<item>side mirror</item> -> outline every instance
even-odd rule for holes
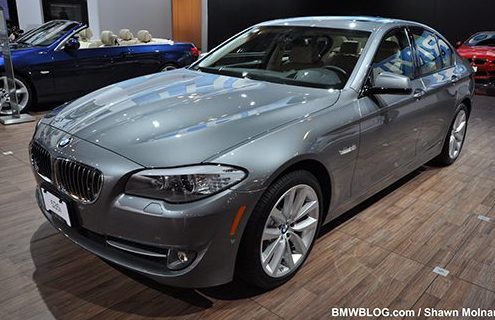
[[[80,44],[77,38],[69,38],[71,39],[67,40],[64,46],[64,49],[68,51],[74,51],[79,49],[80,45]]]
[[[365,95],[379,95],[383,94],[402,95],[408,95],[412,93],[412,90],[410,80],[407,76],[400,75],[393,73],[388,72],[384,72],[376,76],[373,86],[365,88]]]

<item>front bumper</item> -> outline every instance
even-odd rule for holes
[[[197,207],[183,210],[169,211],[163,216],[156,216],[143,212],[136,212],[136,208],[122,207],[123,203],[117,205],[111,210],[112,215],[120,216],[113,221],[114,228],[108,228],[104,234],[94,232],[79,225],[70,227],[60,219],[44,209],[40,186],[36,191],[36,197],[40,209],[53,226],[74,242],[88,251],[116,264],[140,273],[161,283],[172,286],[197,288],[214,286],[230,282],[233,277],[238,246],[241,239],[243,228],[249,216],[252,205],[248,205],[237,231],[233,236],[229,235],[238,207],[256,202],[260,192],[252,193],[237,193],[230,190]],[[198,253],[194,261],[183,270],[175,271],[166,268],[166,259],[158,259],[115,248],[108,243],[109,239],[118,241],[123,240],[126,244],[133,243],[140,244],[155,248],[171,248],[189,250],[193,250]],[[77,212],[72,211],[71,216],[78,220]],[[132,197],[123,195],[122,198],[133,201]],[[156,242],[149,242],[150,236],[155,237]],[[66,201],[71,201],[60,194],[56,194]],[[56,192],[48,186],[43,184],[44,188],[48,187],[50,192]],[[74,206],[68,205],[72,210]]]
[[[54,183],[43,178],[35,172],[38,184],[36,195],[39,207],[51,224],[76,243],[87,250],[118,265],[134,270],[162,283],[173,286],[199,288],[223,284],[232,280],[234,272],[238,247],[246,223],[255,204],[263,191],[243,192],[229,189],[205,199],[185,204],[171,204],[163,201],[127,195],[124,191],[128,177],[134,172],[143,168],[136,163],[86,141],[72,137],[72,143],[64,148],[57,147],[55,143],[68,134],[43,124],[37,131],[33,140],[47,150],[53,158],[66,158],[97,168],[104,174],[104,184],[97,200],[91,203],[83,203],[74,199],[56,187]],[[45,209],[41,188],[47,190],[67,203],[72,227]],[[167,259],[162,255],[171,250],[180,250],[197,253],[190,264],[182,270],[173,270],[167,267]],[[235,233],[231,234],[231,229],[240,208],[244,208],[242,217]],[[150,251],[161,255],[149,255]]]
[[[476,65],[477,69],[477,70],[475,74],[475,80],[476,84],[483,85],[495,85],[495,62],[486,62],[485,64],[481,65]]]

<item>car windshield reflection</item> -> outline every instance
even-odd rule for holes
[[[71,21],[51,21],[39,27],[29,31],[18,39],[16,43],[32,46],[47,46],[51,44],[57,40],[66,33],[75,27],[78,23]]]
[[[362,31],[307,27],[289,27],[271,26],[269,27],[254,27],[212,53],[192,68],[200,71],[285,84],[330,89],[343,89],[356,65],[371,33]]]

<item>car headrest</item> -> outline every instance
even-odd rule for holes
[[[93,33],[91,29],[89,28],[87,28],[79,32],[80,39],[83,41],[87,41],[91,39],[93,35]]]
[[[101,42],[106,46],[112,46],[116,44],[116,40],[117,38],[112,31],[108,31],[106,30],[101,32]]]
[[[289,58],[291,63],[302,64],[310,64],[315,62],[318,58],[318,50],[316,46],[312,43],[307,43],[303,40],[298,40],[293,43],[293,46],[290,52],[290,56]]]
[[[140,42],[148,43],[152,40],[152,36],[150,32],[147,30],[140,30],[139,32],[138,30],[137,37]]]
[[[391,57],[396,57],[400,55],[400,48],[398,44],[396,42],[392,41],[384,41],[380,46],[377,52],[376,56],[374,60],[376,62],[380,62]]]
[[[128,29],[121,29],[119,33],[119,37],[123,40],[127,41],[132,40],[134,36],[132,32]]]
[[[340,53],[343,54],[356,55],[358,50],[359,44],[357,41],[343,41],[340,48]]]

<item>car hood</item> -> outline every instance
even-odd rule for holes
[[[458,53],[462,56],[471,58],[471,57],[475,56],[479,58],[483,58],[494,59],[495,57],[495,47],[485,46],[472,47],[466,46],[465,45],[457,49]]]
[[[340,91],[293,86],[251,80],[182,69],[132,79],[101,89],[52,112],[43,121],[54,127],[119,154],[137,163],[147,167],[164,167],[198,163],[227,149],[250,140],[261,134],[334,104],[338,98]]]

